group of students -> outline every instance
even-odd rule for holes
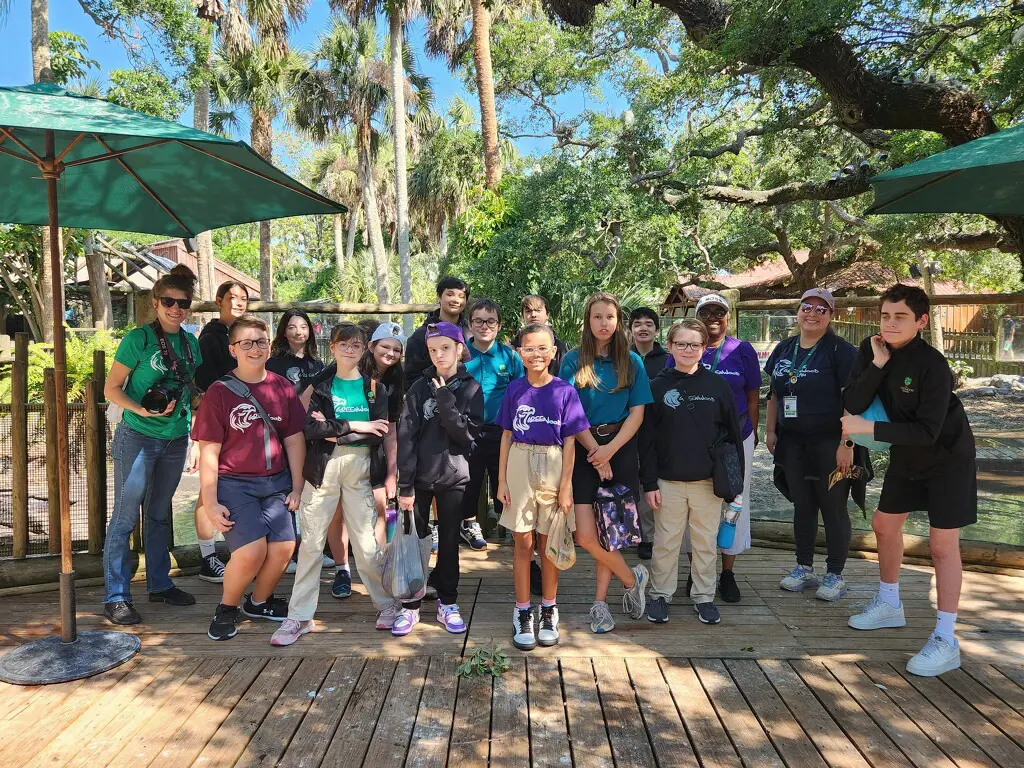
[[[715,594],[730,603],[742,599],[733,571],[736,557],[750,546],[750,476],[757,435],[761,373],[752,346],[728,335],[729,303],[716,293],[701,298],[694,317],[675,322],[658,345],[660,317],[647,307],[626,318],[616,297],[601,292],[588,299],[579,347],[570,351],[549,327],[545,299],[527,295],[521,304],[523,324],[510,346],[500,342],[502,309],[487,298],[471,304],[466,283],[447,277],[437,285],[439,307],[408,340],[399,325],[339,322],[330,333],[331,366],[317,360],[310,319],[297,310],[284,314],[274,340],[266,323],[247,313],[244,286],[227,283],[218,290],[219,320],[207,325],[199,340],[180,330],[193,297],[194,277],[180,266],[153,286],[154,323],[131,331],[120,344],[104,393],[125,412],[114,438],[115,502],[105,547],[106,617],[119,625],[142,621],[131,600],[128,540],[142,509],[146,516],[147,587],[151,600],[190,606],[196,599],[171,583],[166,543],[171,499],[183,466],[201,476],[196,521],[203,557],[202,577],[223,582],[223,593],[208,633],[214,641],[232,638],[242,615],[281,622],[270,643],[288,646],[313,629],[326,542],[337,563],[332,595],[350,596],[349,546],[377,615],[376,627],[403,637],[420,622],[421,601],[401,602],[386,594],[380,568],[385,503],[392,498],[414,517],[423,568],[436,595],[436,619],[452,634],[467,631],[458,604],[460,537],[476,548],[487,547],[476,521],[481,484],[487,479],[500,524],[513,533],[513,645],[524,650],[559,641],[558,568],[543,553],[553,525],[564,522],[597,563],[590,627],[597,634],[616,627],[606,598],[613,576],[623,583],[623,613],[667,623],[683,548],[691,554],[688,594],[701,623],[720,623]],[[882,580],[878,596],[850,625],[859,629],[904,625],[898,589],[902,525],[909,510],[929,511],[939,590],[937,630],[907,668],[918,674],[936,674],[959,665],[959,650],[952,632],[959,590],[958,527],[974,522],[973,440],[943,357],[919,339],[929,311],[924,292],[900,284],[883,295],[881,332],[856,350],[828,328],[836,305],[828,291],[813,289],[800,298],[797,335],[779,344],[764,368],[771,380],[765,442],[775,457],[777,482],[793,503],[797,565],[779,585],[794,592],[816,585],[819,599],[840,600],[846,589],[842,574],[851,535],[846,497],[870,472],[870,463],[850,437],[863,433],[892,444],[892,460],[875,521]],[[621,551],[602,546],[595,501],[609,484],[625,487],[637,502],[642,539],[636,554],[652,564],[629,566]],[[165,378],[180,383],[180,395],[156,413],[143,406],[148,389]],[[741,508],[732,547],[719,552],[716,541],[725,501]],[[819,511],[825,521],[828,569],[820,583],[812,566]],[[714,479],[723,455],[739,472],[743,492],[722,494]],[[295,580],[288,601],[273,593],[296,551]],[[232,554],[226,566],[215,557],[213,529],[222,533]],[[876,396],[887,411],[887,422],[862,418]],[[192,380],[205,394],[193,413]]]

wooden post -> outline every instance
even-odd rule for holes
[[[27,412],[28,348],[28,334],[18,333],[15,337],[15,351],[12,375],[11,413],[12,469],[13,556],[20,559],[26,557],[28,548],[28,435]]]
[[[718,293],[729,302],[730,308],[730,318],[727,330],[727,334],[734,337],[738,337],[739,319],[740,309],[738,305],[740,298],[740,291],[737,289],[723,289]]]
[[[53,554],[61,553],[59,463],[56,447],[51,444],[47,446],[46,461],[48,523],[48,553]],[[44,417],[47,434],[54,436],[57,432],[57,424],[55,370],[47,367],[44,371]]]
[[[106,521],[106,481],[103,424],[98,387],[94,380],[87,380],[85,394],[86,443],[85,447],[88,521],[88,551],[91,555],[100,553],[103,547]]]

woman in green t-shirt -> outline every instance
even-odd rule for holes
[[[130,588],[132,574],[129,538],[139,520],[140,510],[145,505],[145,537],[147,590],[151,601],[183,606],[196,603],[193,596],[174,586],[169,576],[170,560],[168,549],[171,504],[186,458],[196,369],[202,360],[197,338],[181,329],[193,299],[196,277],[188,267],[180,264],[154,284],[151,294],[156,318],[153,323],[131,330],[120,343],[103,391],[108,402],[123,409],[123,417],[117,426],[111,450],[114,464],[114,504],[104,549],[105,617],[114,624],[138,624],[142,619],[133,606]],[[195,456],[189,456],[189,470],[195,466]]]

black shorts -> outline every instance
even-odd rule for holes
[[[594,504],[596,493],[602,482],[597,472],[587,459],[587,452],[580,441],[577,441],[572,479],[574,504]],[[631,489],[635,497],[639,498],[639,468],[637,436],[635,435],[615,453],[610,462],[613,474],[613,482],[625,485]],[[612,441],[615,435],[605,437],[596,437],[599,444],[604,445]]]
[[[961,463],[949,466],[925,478],[913,479],[898,475],[890,470],[885,477],[878,508],[883,513],[902,514],[920,510],[928,513],[930,526],[939,529],[952,529],[964,527],[977,522],[977,473],[975,459],[967,459]]]

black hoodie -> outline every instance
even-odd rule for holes
[[[903,347],[891,350],[891,358],[884,368],[874,366],[870,336],[861,342],[843,397],[845,409],[854,414],[864,413],[877,394],[886,410],[891,422],[875,422],[874,439],[891,443],[890,470],[904,477],[915,479],[936,474],[948,466],[972,459],[975,455],[975,441],[961,401],[953,392],[953,378],[946,358],[919,336]]]
[[[407,393],[398,427],[398,464],[400,493],[404,496],[414,495],[414,489],[445,490],[463,487],[469,482],[469,458],[483,422],[484,401],[481,386],[466,370],[464,364],[459,363],[456,375],[438,390],[431,380],[437,375],[434,366],[428,367]]]
[[[405,389],[407,393],[412,389],[412,385],[423,376],[427,368],[431,366],[430,356],[426,344],[426,333],[427,325],[440,322],[440,310],[438,309],[428,314],[424,322],[409,338],[405,346],[403,362],[405,378]],[[468,327],[464,313],[459,315],[458,324],[462,331],[464,338],[468,339]],[[468,360],[468,349],[464,360]]]
[[[654,341],[652,350],[646,355],[642,355],[637,349],[634,344],[630,349],[637,354],[642,358],[648,377],[651,381],[665,369],[670,356],[668,351],[663,348],[659,342]]]
[[[217,319],[205,324],[199,336],[199,346],[203,361],[195,373],[195,384],[204,393],[210,385],[232,371],[237,367],[237,361],[229,352],[229,329],[224,323]]]
[[[674,368],[664,370],[650,381],[654,402],[647,405],[639,434],[640,478],[644,492],[658,490],[657,479],[691,482],[709,479],[713,473],[712,445],[722,440],[735,445],[741,473],[745,465],[740,428],[737,421],[734,400],[728,382],[699,364],[694,374],[683,373]]]

